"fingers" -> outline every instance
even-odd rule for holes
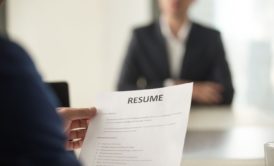
[[[70,126],[68,132],[67,130],[68,136],[68,140],[83,139],[84,139],[86,132],[87,132],[88,124],[89,123],[88,120],[75,120],[74,122],[73,120]]]
[[[224,90],[223,86],[217,83],[211,82],[207,82],[207,87],[208,87],[216,91],[221,92]]]
[[[222,98],[222,97],[219,93],[213,92],[211,93],[205,93],[200,95],[200,102],[207,104],[216,104],[221,102]]]
[[[96,115],[96,108],[92,107],[93,108],[59,108],[59,112],[61,112],[62,116],[67,120],[71,120],[86,119],[90,119],[94,116]]]
[[[85,137],[86,131],[88,130],[84,129],[82,130],[71,131],[69,134],[68,139],[70,141],[80,140],[78,139],[83,140]]]
[[[87,130],[85,129],[80,129],[82,130],[78,130],[72,131],[70,132],[68,137],[68,141],[66,142],[66,146],[67,150],[74,150],[80,148],[81,148],[82,145],[85,138],[85,137]]]
[[[65,132],[67,133],[68,139],[66,142],[66,146],[68,150],[73,150],[81,147],[87,131],[89,121],[96,115],[96,108],[92,107],[94,108],[58,108],[57,111],[63,119],[64,120],[64,124]]]
[[[222,100],[222,95],[221,95],[223,91],[223,87],[219,84],[211,82],[204,82],[202,83],[198,83],[194,84],[193,96],[193,100],[194,100],[197,102],[204,104],[217,104],[221,102]]]
[[[83,140],[79,140],[77,141],[67,141],[66,145],[66,149],[69,150],[73,150],[81,148],[83,143]]]
[[[74,129],[84,128],[84,129],[88,127],[88,122],[89,124],[88,120],[82,119],[80,120],[75,120],[71,122],[70,126],[70,130],[76,130]]]

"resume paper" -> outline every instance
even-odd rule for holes
[[[181,162],[186,131],[187,129],[188,119],[191,103],[193,83],[157,89],[121,92],[117,92],[102,94],[97,97],[96,106],[98,111],[96,116],[91,122],[86,135],[80,154],[80,159],[85,166],[179,166]]]

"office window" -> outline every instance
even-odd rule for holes
[[[235,103],[238,104],[245,104],[267,109],[274,108],[274,95],[273,90],[274,86],[273,81],[274,77],[273,72],[273,62],[274,26],[273,13],[274,5],[274,0],[244,0],[240,1],[234,0],[214,0],[214,13],[215,11],[214,23],[223,33],[227,46],[228,56],[230,60],[230,64],[232,69],[237,92]]]
[[[190,15],[191,19],[212,27],[216,28],[222,32],[222,36],[226,46],[227,56],[233,76],[236,93],[234,100],[234,105],[245,105],[259,107],[266,110],[274,108],[274,57],[273,59],[274,49],[274,0],[203,0],[195,2],[190,11]],[[153,0],[153,14],[156,19],[159,14],[157,7],[157,0]]]

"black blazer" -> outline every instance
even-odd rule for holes
[[[1,114],[0,119],[0,125],[1,135],[0,140],[1,144],[0,159],[0,165],[25,166],[78,166],[80,165],[75,156],[66,150],[64,146],[66,138],[63,132],[62,122],[56,112],[57,102],[54,96],[49,92],[28,55],[21,47],[7,40],[0,38],[0,110]]]
[[[122,69],[118,84],[118,90],[133,90],[145,88],[145,89],[163,87],[163,82],[167,79],[171,77],[165,40],[161,32],[159,22],[155,22],[148,26],[140,28],[134,30],[132,39],[129,46],[128,50]],[[205,27],[196,23],[192,23],[192,27],[186,43],[186,49],[180,74],[180,79],[195,81],[213,81],[221,84],[224,88],[223,97],[224,101],[220,104],[231,104],[234,92],[231,76],[228,64],[226,60],[223,44],[219,32],[215,30]],[[142,84],[141,87],[138,85]]]

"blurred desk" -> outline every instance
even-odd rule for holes
[[[191,110],[188,129],[182,162],[182,166],[221,166],[264,166],[264,151],[263,146],[265,142],[274,141],[274,115],[270,116],[265,112],[250,108],[209,107],[204,108],[194,108]]]

